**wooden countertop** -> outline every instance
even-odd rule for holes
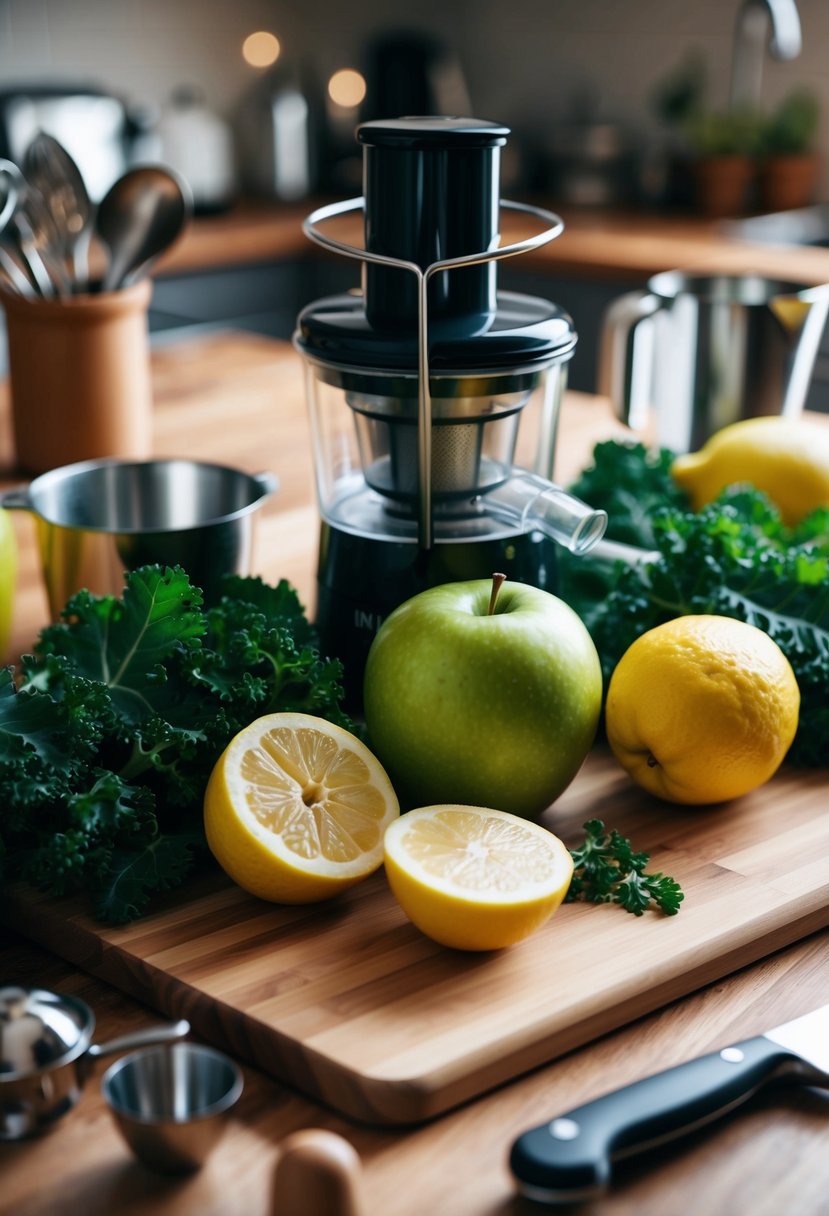
[[[246,1090],[226,1137],[202,1172],[183,1181],[164,1181],[135,1164],[111,1123],[93,1079],[78,1106],[50,1134],[33,1142],[0,1145],[0,1209],[21,1216],[129,1216],[152,1212],[156,1216],[268,1216],[271,1174],[281,1139],[297,1128],[311,1126],[333,1129],[351,1141],[362,1157],[368,1216],[529,1216],[544,1209],[517,1197],[505,1163],[509,1145],[519,1132],[622,1083],[777,1025],[829,1000],[829,933],[821,933],[421,1128],[406,1132],[375,1131],[346,1121],[247,1068]],[[262,512],[255,567],[268,578],[290,577],[308,604],[312,590],[316,521],[299,358],[282,343],[227,333],[160,348],[154,352],[157,454],[220,458],[250,469],[272,468],[282,479],[282,491]],[[791,1210],[802,1216],[825,1216],[829,1181],[826,1095],[808,1089],[753,1099],[741,1114],[640,1165],[626,1167],[612,1195],[579,1210],[592,1216],[671,1216],[690,1207],[709,1216],[775,1216]],[[79,995],[94,1007],[101,1041],[151,1021],[150,1011],[12,934],[0,947],[0,973],[13,982],[34,983]],[[594,439],[619,432],[603,400],[570,393],[563,412],[558,475],[564,479],[585,462]],[[16,517],[22,553],[13,648],[27,649],[45,616],[30,518]],[[6,402],[0,399],[0,469],[3,481],[13,480]]]
[[[829,281],[829,250],[751,244],[733,239],[720,221],[668,213],[593,211],[564,208],[565,232],[546,248],[523,256],[515,265],[548,273],[613,281],[643,280],[662,269],[680,268],[721,273],[757,274],[811,284]],[[329,256],[310,243],[301,231],[301,222],[315,204],[311,202],[300,205],[245,203],[222,215],[195,219],[184,237],[159,264],[157,273],[169,274],[311,256]],[[514,240],[538,230],[538,226],[505,214],[504,235]],[[357,244],[360,223],[344,224],[338,230],[347,239]],[[548,206],[546,200],[535,200],[540,206]]]

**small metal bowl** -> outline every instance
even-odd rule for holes
[[[135,1155],[148,1168],[160,1174],[175,1174],[191,1172],[201,1167],[223,1133],[229,1112],[243,1091],[243,1076],[235,1062],[222,1053],[209,1047],[190,1043],[180,1043],[169,1047],[138,1050],[119,1060],[106,1071],[101,1080],[102,1092],[122,1135]]]

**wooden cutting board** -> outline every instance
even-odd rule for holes
[[[69,960],[171,1016],[186,1016],[203,1037],[362,1122],[397,1124],[421,1122],[829,924],[829,773],[785,771],[756,793],[717,809],[683,810],[655,802],[632,785],[610,756],[598,752],[543,821],[569,844],[579,840],[581,822],[597,815],[652,853],[652,867],[674,875],[687,893],[681,913],[672,919],[652,912],[638,919],[614,906],[565,905],[538,934],[508,951],[483,955],[456,953],[430,942],[407,922],[380,873],[330,904],[288,909],[254,901],[217,874],[174,893],[150,916],[127,928],[101,928],[72,900],[53,901],[18,887],[7,894],[2,912],[7,922]]]

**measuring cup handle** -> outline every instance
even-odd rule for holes
[[[0,493],[0,508],[9,509],[33,510],[28,485],[21,485],[9,489]]]
[[[633,390],[634,338],[637,324],[656,313],[662,305],[659,299],[648,293],[633,292],[622,296],[611,304],[604,315],[600,337],[597,389],[599,394],[609,397],[617,416],[628,425],[639,425]]]
[[[153,1044],[176,1041],[186,1036],[190,1030],[190,1023],[183,1019],[175,1023],[156,1025],[125,1035],[101,1044],[92,1044],[88,1049],[87,1054],[91,1059],[95,1059]]]

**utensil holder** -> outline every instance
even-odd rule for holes
[[[106,457],[144,459],[152,453],[152,405],[147,316],[152,287],[149,280],[144,280],[117,292],[78,295],[67,299],[23,299],[7,294],[2,298],[7,320],[13,430],[18,467],[37,474],[70,463]]]

